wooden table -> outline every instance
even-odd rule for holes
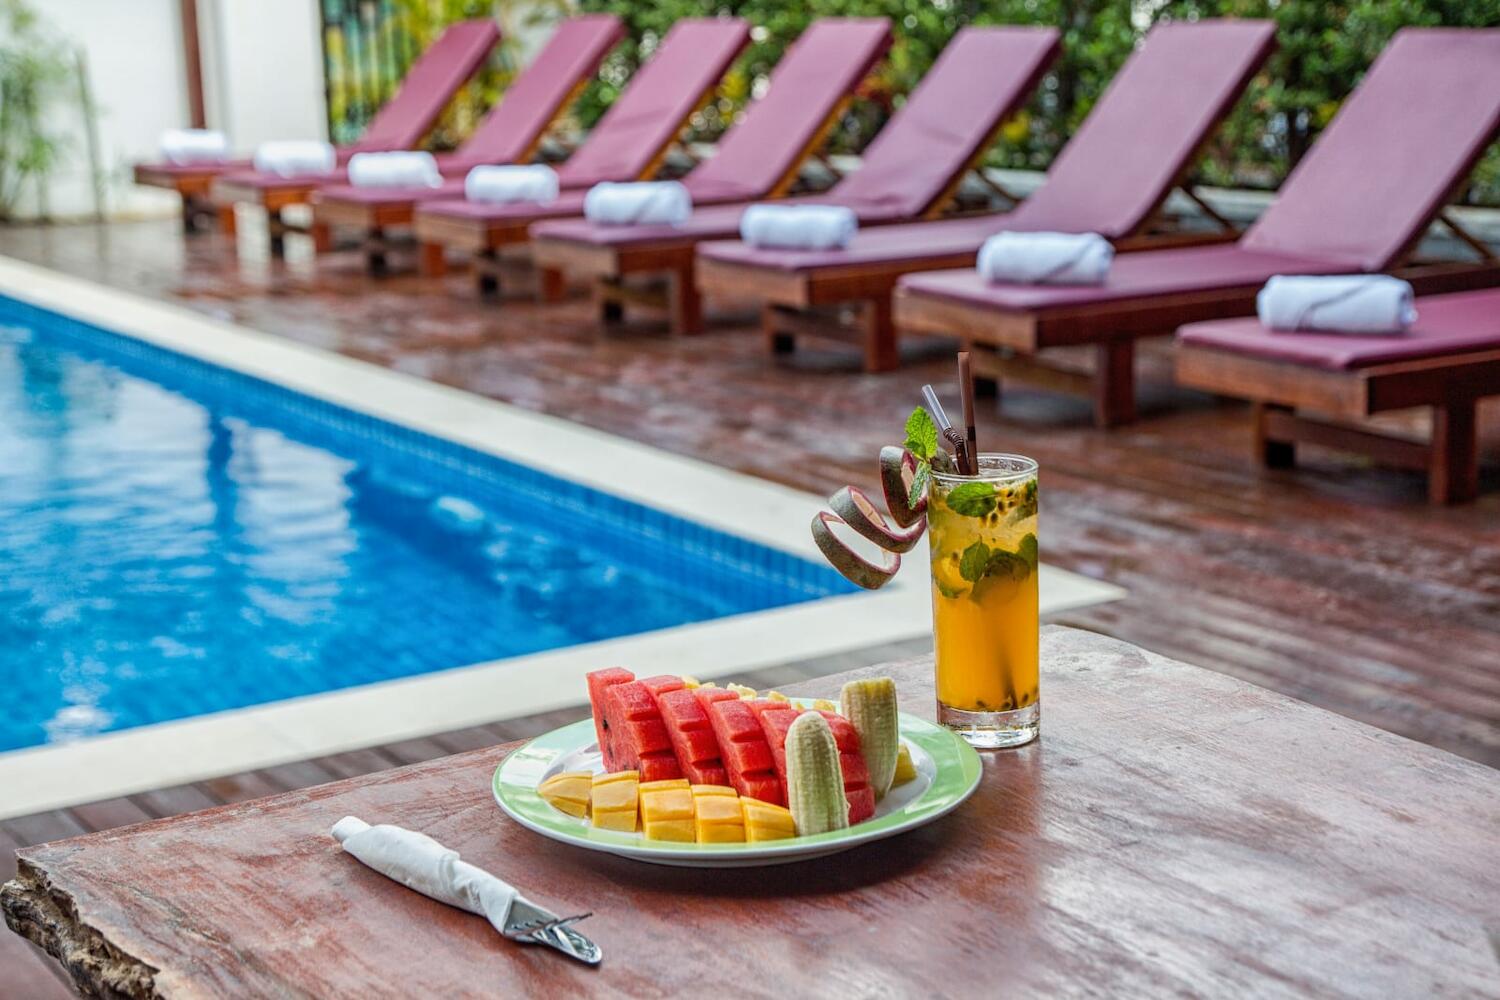
[[[953,815],[919,831],[830,858],[781,868],[705,871],[659,868],[553,844],[505,819],[489,797],[490,773],[510,747],[488,749],[320,787],[20,851],[20,876],[3,893],[7,923],[59,956],[85,991],[132,996],[601,995],[925,995],[1500,996],[1500,773],[1226,677],[1088,633],[1054,627],[1043,631],[1045,737],[1026,749],[986,755],[982,788]],[[607,953],[599,970],[501,940],[485,922],[402,889],[342,853],[327,832],[346,813],[423,830],[562,911],[595,910],[584,928]],[[916,661],[857,672],[896,675],[907,711],[931,715],[930,662]],[[834,693],[843,677],[810,682],[805,693]]]

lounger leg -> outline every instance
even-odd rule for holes
[[[774,355],[792,354],[796,348],[795,336],[791,333],[783,330],[779,321],[782,307],[774,304],[765,304],[761,311],[761,329],[767,343],[768,350]]]
[[[1134,341],[1129,339],[1119,339],[1096,345],[1096,369],[1093,386],[1094,419],[1097,427],[1106,428],[1132,422],[1135,418]]]
[[[486,298],[498,297],[500,289],[500,283],[498,269],[498,261],[494,251],[480,251],[474,255],[472,266],[475,276],[477,289],[480,296]]]
[[[537,273],[537,293],[539,301],[546,303],[553,303],[561,301],[565,297],[566,285],[566,276],[562,270],[554,268],[538,268]]]
[[[1270,426],[1274,414],[1281,413],[1289,415],[1293,413],[1292,408],[1275,404],[1256,402],[1254,406],[1253,415],[1255,439],[1255,451],[1257,459],[1264,467],[1281,469],[1294,467],[1296,454],[1294,441],[1274,438]]]
[[[871,373],[891,371],[899,367],[899,356],[892,314],[892,301],[890,295],[879,295],[866,301],[861,307],[865,341],[864,371]]]
[[[1478,491],[1478,453],[1476,427],[1476,400],[1451,402],[1435,407],[1429,471],[1429,498],[1434,504],[1458,504],[1474,499]]]
[[[333,236],[331,226],[325,222],[314,222],[309,231],[315,253],[321,254],[330,251],[333,247]]]
[[[217,209],[217,219],[220,230],[228,237],[235,238],[237,230],[237,220],[234,206],[222,206]]]
[[[671,333],[675,335],[695,335],[703,332],[702,298],[696,285],[694,269],[689,267],[669,273],[667,290]]]
[[[424,243],[419,246],[419,265],[420,273],[426,277],[437,278],[443,277],[447,270],[447,264],[444,245],[437,243]]]
[[[273,257],[283,257],[285,253],[285,239],[286,225],[279,210],[268,211],[269,250]]]
[[[600,324],[606,326],[621,323],[625,316],[625,306],[614,289],[612,282],[607,279],[597,279],[593,286],[594,302]]]

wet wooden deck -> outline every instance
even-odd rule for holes
[[[1142,421],[1112,432],[1095,431],[1082,401],[1008,387],[1001,412],[982,412],[981,440],[986,448],[1026,452],[1042,463],[1044,557],[1057,565],[1129,587],[1127,600],[1059,616],[1057,621],[1111,634],[1178,659],[1209,667],[1494,766],[1500,765],[1500,405],[1482,408],[1482,499],[1464,508],[1427,506],[1422,478],[1309,447],[1294,471],[1263,473],[1251,465],[1248,409],[1170,387],[1170,354],[1163,343],[1143,351]],[[716,322],[705,336],[673,341],[649,318],[601,335],[584,298],[542,308],[520,293],[499,303],[477,301],[467,276],[369,278],[353,253],[282,263],[251,253],[240,259],[217,233],[184,238],[171,221],[107,226],[0,229],[1,253],[545,412],[809,490],[828,493],[847,481],[875,488],[874,452],[894,440],[923,383],[951,378],[951,353],[933,344],[895,375],[862,376],[853,354],[827,349],[772,363],[746,314]],[[11,848],[357,774],[545,730],[552,716],[503,723],[0,823],[0,877],[11,869]],[[844,663],[788,667],[787,678],[844,669]],[[27,945],[9,934],[0,936],[0,964]],[[1383,422],[1423,434],[1420,417]]]

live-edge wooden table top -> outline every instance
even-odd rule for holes
[[[1043,740],[1024,749],[984,755],[983,785],[956,813],[921,830],[828,858],[784,867],[714,871],[657,867],[553,843],[509,821],[491,799],[490,778],[509,745],[21,851],[21,873],[4,893],[8,922],[54,951],[86,990],[144,996],[716,996],[891,995],[958,996],[1500,996],[1500,773],[1244,683],[1093,634],[1055,627],[1043,630]],[[484,920],[428,900],[363,867],[328,836],[332,823],[348,814],[423,831],[561,912],[595,911],[582,927],[606,952],[598,970],[501,939]],[[905,711],[932,717],[931,660],[916,660],[808,682],[801,694],[833,695],[848,676],[888,673],[897,678]]]

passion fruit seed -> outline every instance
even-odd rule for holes
[[[900,568],[901,559],[899,554],[886,550],[884,565],[876,565],[862,557],[835,535],[832,529],[835,523],[854,528],[837,515],[829,511],[820,511],[812,521],[812,532],[815,542],[824,556],[836,570],[853,583],[865,589],[874,590],[889,582]]]
[[[857,488],[846,486],[830,497],[829,502],[832,512],[854,531],[881,548],[892,553],[904,553],[910,551],[922,537],[926,528],[926,519],[919,519],[915,525],[904,530],[894,529],[864,493]]]

